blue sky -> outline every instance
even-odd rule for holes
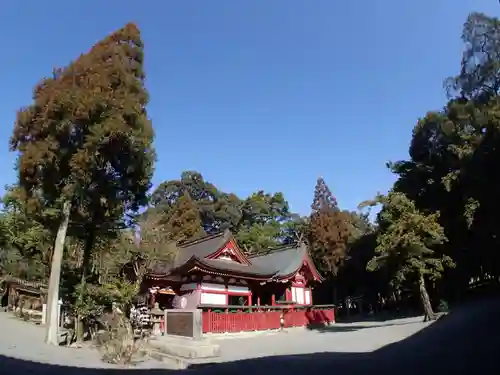
[[[177,178],[182,170],[198,170],[219,188],[244,196],[259,189],[284,192],[293,210],[308,214],[317,177],[322,174],[343,208],[355,209],[358,203],[390,188],[395,178],[385,169],[385,161],[406,158],[411,131],[419,116],[444,105],[443,78],[458,71],[461,49],[461,27],[470,11],[479,11],[498,16],[500,5],[496,0],[438,0],[402,1],[390,0],[342,2],[330,0],[281,0],[139,1],[135,0],[37,1],[18,0],[2,3],[0,35],[4,35],[0,74],[3,93],[0,103],[0,114],[3,125],[0,129],[0,158],[4,161],[0,181],[1,186],[15,181],[14,156],[8,152],[8,141],[18,107],[30,104],[32,88],[37,81],[89,49],[95,42],[130,21],[136,22],[142,30],[146,48],[147,86],[151,95],[149,113],[155,125],[158,160],[154,182]]]

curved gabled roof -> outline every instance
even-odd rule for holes
[[[180,273],[188,271],[195,267],[207,272],[239,276],[261,280],[283,280],[293,276],[305,265],[309,268],[315,280],[322,280],[315,266],[308,253],[307,247],[303,244],[299,246],[289,246],[276,249],[250,257],[245,257],[238,248],[241,262],[218,259],[218,252],[222,250],[232,241],[234,247],[235,241],[230,231],[226,231],[199,239],[179,244],[175,260],[168,271],[165,268],[165,274]]]
[[[281,278],[286,278],[292,276],[301,269],[305,262],[316,280],[323,280],[309,255],[307,247],[303,244],[298,246],[290,246],[277,249],[271,250],[263,254],[259,254],[249,258],[249,259],[253,265],[258,265],[272,268],[276,270],[274,277]]]
[[[201,259],[196,256],[192,256],[188,261],[176,269],[177,272],[181,272],[185,270],[190,270],[196,267],[206,272],[217,274],[224,274],[230,276],[239,276],[252,279],[263,280],[267,280],[273,277],[276,273],[276,271],[270,268],[256,265],[248,265],[235,262],[215,259]]]
[[[269,251],[269,252],[257,255],[249,258],[252,264],[254,265],[271,268],[275,270],[275,276],[281,277],[283,276],[287,276],[294,273],[300,269],[303,263],[304,255],[304,250],[300,247],[288,247]]]
[[[224,246],[228,241],[232,239],[232,235],[230,231],[225,231],[219,233],[191,241],[180,243],[178,246],[179,250],[174,263],[176,267],[181,265],[186,262],[192,257],[195,256],[200,259],[202,259],[209,256]]]

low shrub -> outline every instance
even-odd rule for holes
[[[133,330],[129,320],[121,313],[114,312],[104,316],[101,322],[105,329],[96,335],[96,345],[101,353],[103,361],[114,364],[120,364],[133,365],[140,361],[145,355],[145,344],[144,340],[135,340]]]

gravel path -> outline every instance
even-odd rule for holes
[[[363,323],[339,324],[321,331],[294,330],[287,333],[273,333],[254,335],[239,335],[235,337],[213,337],[221,346],[221,357],[213,364],[196,365],[186,371],[187,374],[204,375],[303,375],[335,372],[352,375],[364,374],[409,375],[440,373],[452,373],[456,375],[478,373],[485,375],[498,373],[498,357],[500,345],[500,299],[492,299],[471,303],[430,325],[422,323],[415,319],[394,320],[382,323]],[[44,329],[14,319],[8,314],[0,313],[0,374],[5,375],[32,374],[45,375],[117,375],[124,370],[102,362],[97,352],[89,348],[73,349],[47,346],[43,343]],[[133,372],[145,372],[149,375],[164,374],[170,370],[158,369],[160,362],[148,361],[131,370]]]
[[[349,352],[354,353],[371,352],[384,346],[404,339],[416,333],[428,325],[428,323],[422,323],[422,317],[394,320],[383,322],[371,322],[340,324],[336,324],[323,330],[292,329],[288,331],[257,334],[250,334],[238,336],[215,337],[211,339],[221,346],[221,356],[215,362],[225,362],[237,360],[282,355],[289,355],[334,352]]]
[[[283,332],[279,332],[218,336],[211,338],[221,346],[221,356],[212,362],[226,362],[245,359],[282,355],[304,354],[322,352],[369,352],[391,343],[405,338],[425,327],[420,318],[389,321],[382,323],[363,323],[337,324],[322,331],[312,331],[304,329],[295,329]],[[98,351],[89,347],[77,348],[55,347],[44,344],[44,331],[42,327],[21,321],[8,313],[0,313],[0,355],[56,365],[98,368],[117,368],[118,366],[105,363],[101,361]],[[154,360],[148,360],[139,364],[138,368],[161,368],[162,364]]]
[[[81,348],[55,347],[44,343],[45,332],[43,327],[22,321],[15,317],[10,313],[0,312],[0,355],[28,360],[42,363],[46,363],[65,366],[73,366],[91,368],[119,368],[119,366],[106,363],[101,360],[100,354],[97,350],[86,346]],[[162,364],[153,360],[149,360],[139,364],[139,368],[163,368]]]

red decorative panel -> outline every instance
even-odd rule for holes
[[[258,312],[246,313],[242,312],[230,313],[231,312],[225,313],[203,312],[202,319],[203,333],[231,333],[247,331],[254,331],[276,329],[280,329],[280,312],[276,311],[266,312],[262,312]]]
[[[204,311],[202,315],[202,328],[204,333],[231,333],[247,331],[256,331],[278,329],[280,328],[280,321],[281,311],[255,311],[250,313],[240,312],[230,312],[218,313],[210,311]],[[327,324],[335,322],[334,309],[315,310],[292,309],[284,311],[284,328],[307,326],[313,324]]]

